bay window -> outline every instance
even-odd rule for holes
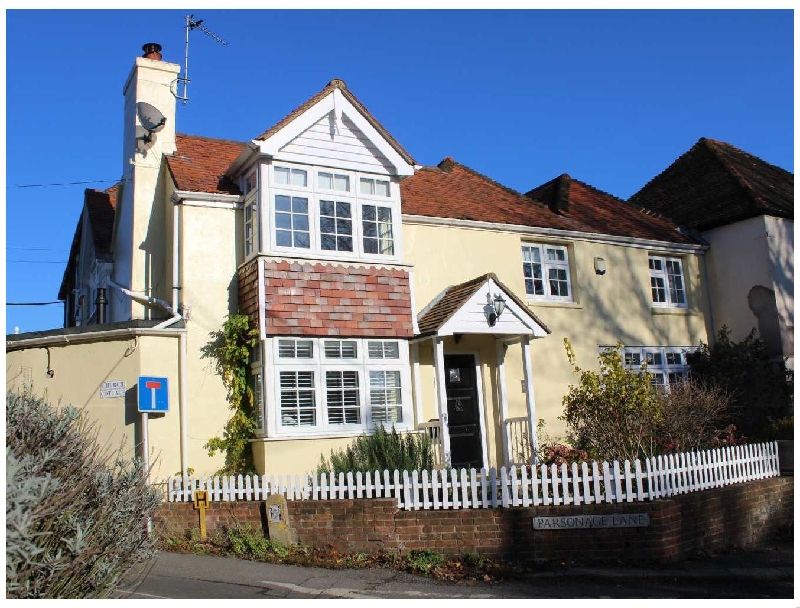
[[[686,353],[696,351],[695,347],[624,347],[623,352],[623,363],[625,367],[636,371],[644,369],[651,375],[652,384],[668,390],[669,386],[680,382],[688,376],[689,369],[686,357]]]
[[[270,231],[271,247],[282,253],[299,252],[328,258],[357,259],[395,258],[400,254],[398,244],[400,213],[399,189],[389,178],[367,177],[363,173],[306,166],[300,168],[291,164],[278,163],[269,167],[271,174],[269,194],[271,223]],[[250,233],[246,222],[245,241]]]
[[[410,379],[408,369],[408,342],[390,339],[286,338],[274,338],[273,342],[275,375],[274,398],[276,405],[278,434],[306,434],[357,433],[382,425],[406,428],[410,425]]]

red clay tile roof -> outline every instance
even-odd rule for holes
[[[531,191],[525,196],[490,179],[447,157],[436,167],[425,167],[400,183],[403,214],[478,221],[649,239],[671,242],[695,243],[679,232],[673,223],[639,211],[623,201],[567,176],[562,176]],[[554,212],[549,205],[558,181],[566,179],[568,188],[558,196],[568,196],[568,209],[559,213]],[[547,200],[541,201],[539,195]]]
[[[489,273],[463,283],[449,287],[440,295],[438,300],[418,318],[419,336],[433,335],[486,283],[488,279],[492,279],[515,303],[528,313],[547,333],[551,333],[547,326],[533,314],[525,303],[520,300],[517,296],[500,281],[494,273]]]
[[[322,99],[335,89],[339,89],[345,98],[353,104],[371,124],[390,144],[407,163],[414,165],[415,161],[383,126],[349,90],[343,80],[333,79],[320,91],[295,109],[277,123],[261,134],[254,140],[266,140]]]
[[[96,255],[99,259],[111,256],[111,245],[113,233],[115,211],[119,189],[119,183],[103,191],[92,189],[85,189],[84,196],[84,208],[88,214]],[[82,210],[74,234],[68,262],[64,272],[58,294],[58,300],[65,300],[69,291],[74,288],[75,268],[79,252],[83,223],[83,208]]]
[[[762,215],[770,215],[793,218],[794,213],[793,190],[793,174],[724,142],[701,138],[695,145],[629,199],[632,204],[650,209],[667,216],[679,224],[697,230],[704,230]]]
[[[238,156],[246,147],[246,143],[220,139],[216,139],[193,135],[177,134],[176,139],[177,150],[173,155],[165,157],[177,189],[186,191],[227,194],[240,194],[239,187],[224,175],[226,171]]]
[[[544,203],[552,210],[558,209],[558,214],[566,218],[573,218],[585,227],[582,231],[618,236],[622,236],[652,240],[696,244],[694,240],[678,231],[677,224],[667,219],[641,210],[612,195],[564,174],[530,191],[525,195]]]

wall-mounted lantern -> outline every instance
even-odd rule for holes
[[[594,268],[597,275],[604,275],[606,272],[606,263],[603,257],[594,257]]]
[[[488,316],[488,322],[490,327],[493,327],[502,314],[505,309],[506,302],[499,293],[493,298],[491,310]]]

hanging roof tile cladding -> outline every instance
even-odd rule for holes
[[[383,126],[356,97],[347,87],[345,82],[340,79],[332,79],[324,88],[291,112],[277,123],[255,138],[255,140],[266,140],[336,89],[339,89],[344,97],[357,108],[368,121],[408,164],[414,165],[415,161]]]
[[[225,176],[225,172],[245,148],[247,144],[230,140],[217,139],[193,135],[176,134],[176,153],[166,157],[167,165],[178,190],[220,194],[241,194],[238,186]]]
[[[680,233],[673,222],[638,210],[624,201],[565,175],[540,186],[523,195],[447,157],[436,167],[425,167],[401,183],[402,213],[422,216],[468,220],[647,239],[681,243],[696,243],[692,239]],[[567,210],[556,213],[551,208],[551,197],[565,195],[568,200]]]
[[[466,282],[448,287],[430,309],[424,312],[418,319],[419,336],[428,336],[436,334],[441,327],[491,278],[516,304],[529,313],[536,322],[550,334],[549,328],[529,310],[528,306],[500,281],[494,273],[488,273]]]
[[[724,142],[702,137],[695,145],[629,199],[632,204],[650,209],[667,216],[679,224],[697,230],[705,230],[761,215],[770,215],[789,218],[794,218],[793,174]]]

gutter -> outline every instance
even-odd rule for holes
[[[673,252],[677,251],[703,254],[709,247],[705,245],[672,242],[576,231],[479,221],[402,214],[402,224],[411,224],[499,231],[512,232],[523,235],[540,236],[564,239],[587,241],[604,244],[619,245],[655,251]]]

